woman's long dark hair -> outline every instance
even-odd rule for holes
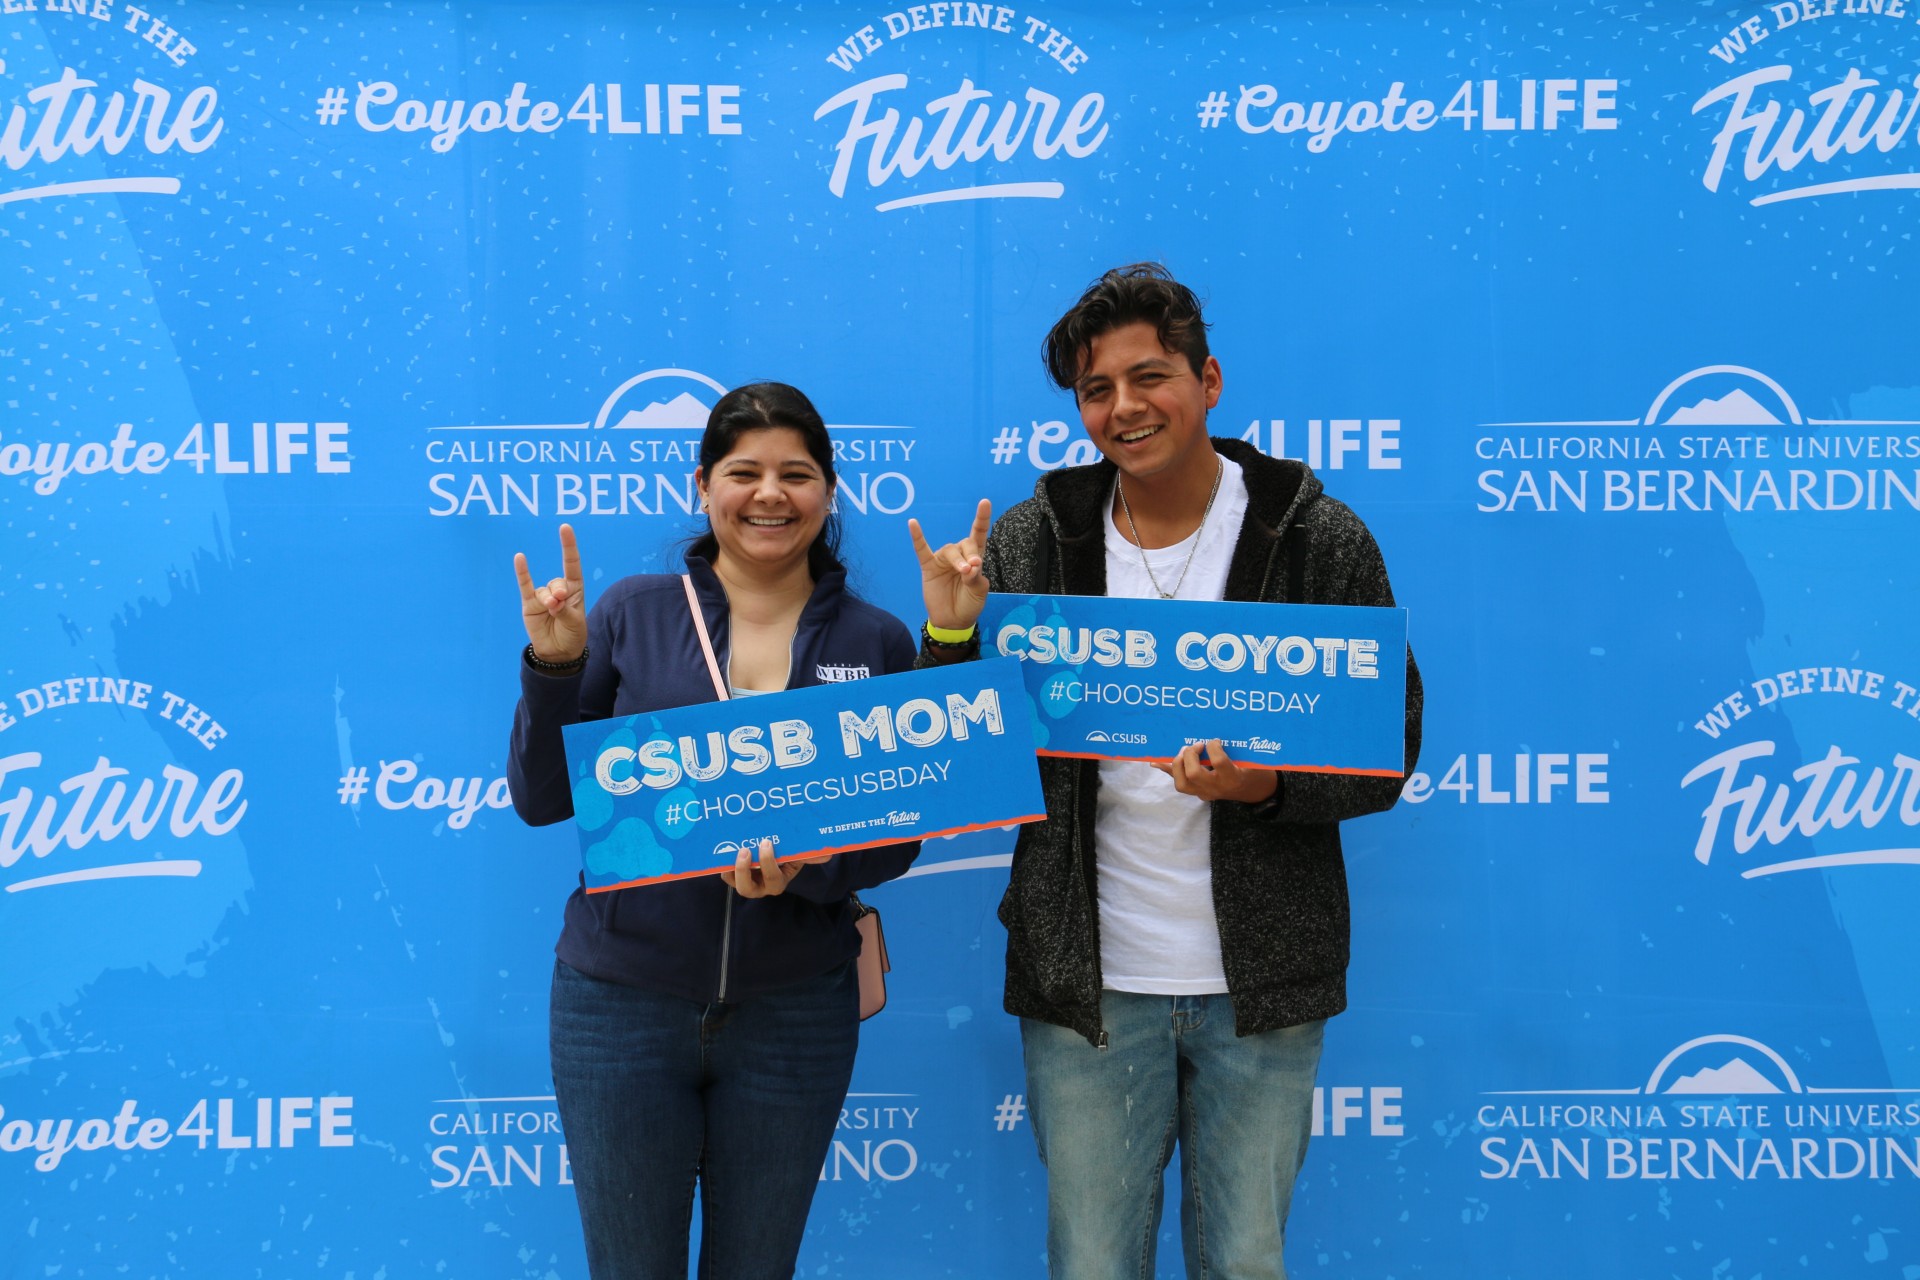
[[[713,406],[700,442],[699,463],[710,484],[715,466],[733,451],[741,436],[751,431],[782,428],[799,433],[810,456],[822,469],[831,493],[837,481],[832,447],[824,421],[806,394],[787,384],[769,381],[746,384],[728,392]],[[841,524],[839,515],[831,509],[808,550],[808,569],[817,582],[827,571],[844,568],[839,555]],[[718,556],[719,545],[710,525],[694,537],[686,552],[713,562]]]

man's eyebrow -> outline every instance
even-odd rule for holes
[[[1129,374],[1150,370],[1159,370],[1174,367],[1175,362],[1172,358],[1161,356],[1154,356],[1143,359],[1128,367],[1125,372]],[[1090,374],[1082,377],[1075,385],[1076,391],[1094,384],[1111,382],[1111,378],[1105,374]]]

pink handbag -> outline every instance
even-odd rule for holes
[[[856,926],[861,938],[861,949],[857,961],[859,985],[859,1017],[863,1021],[880,1012],[887,1003],[886,975],[891,969],[879,912],[861,901],[857,895],[848,895],[855,913]]]
[[[856,963],[859,985],[859,1016],[862,1022],[882,1010],[887,1002],[886,975],[890,970],[890,963],[878,910],[861,902],[857,895],[849,894],[849,900],[862,945]],[[717,697],[721,700],[730,699],[730,691],[720,672],[690,575],[681,576],[696,631]]]

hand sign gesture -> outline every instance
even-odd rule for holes
[[[909,519],[908,526],[921,568],[927,619],[935,627],[959,631],[974,625],[984,608],[990,586],[982,571],[982,559],[991,523],[991,502],[983,498],[978,505],[970,533],[964,541],[932,550],[917,520]]]
[[[535,656],[544,661],[563,664],[579,659],[587,645],[587,628],[584,601],[584,584],[576,540],[570,524],[560,525],[563,576],[551,579],[545,586],[534,586],[525,554],[515,553],[514,562],[523,608],[523,619]]]

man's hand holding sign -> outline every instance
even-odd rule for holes
[[[1270,798],[1278,787],[1278,777],[1273,771],[1258,769],[1243,769],[1229,758],[1219,738],[1210,738],[1203,744],[1189,744],[1168,764],[1155,763],[1155,767],[1168,775],[1178,791],[1207,801],[1228,800],[1246,803],[1260,803]]]
[[[1406,613],[1398,608],[1195,600],[1157,600],[1088,596],[1018,595],[994,592],[979,617],[983,653],[1021,659],[1024,682],[1041,724],[1039,754],[1147,762],[1161,769],[1180,792],[1205,800],[1264,801],[1275,792],[1274,771],[1401,776],[1404,766]]]

